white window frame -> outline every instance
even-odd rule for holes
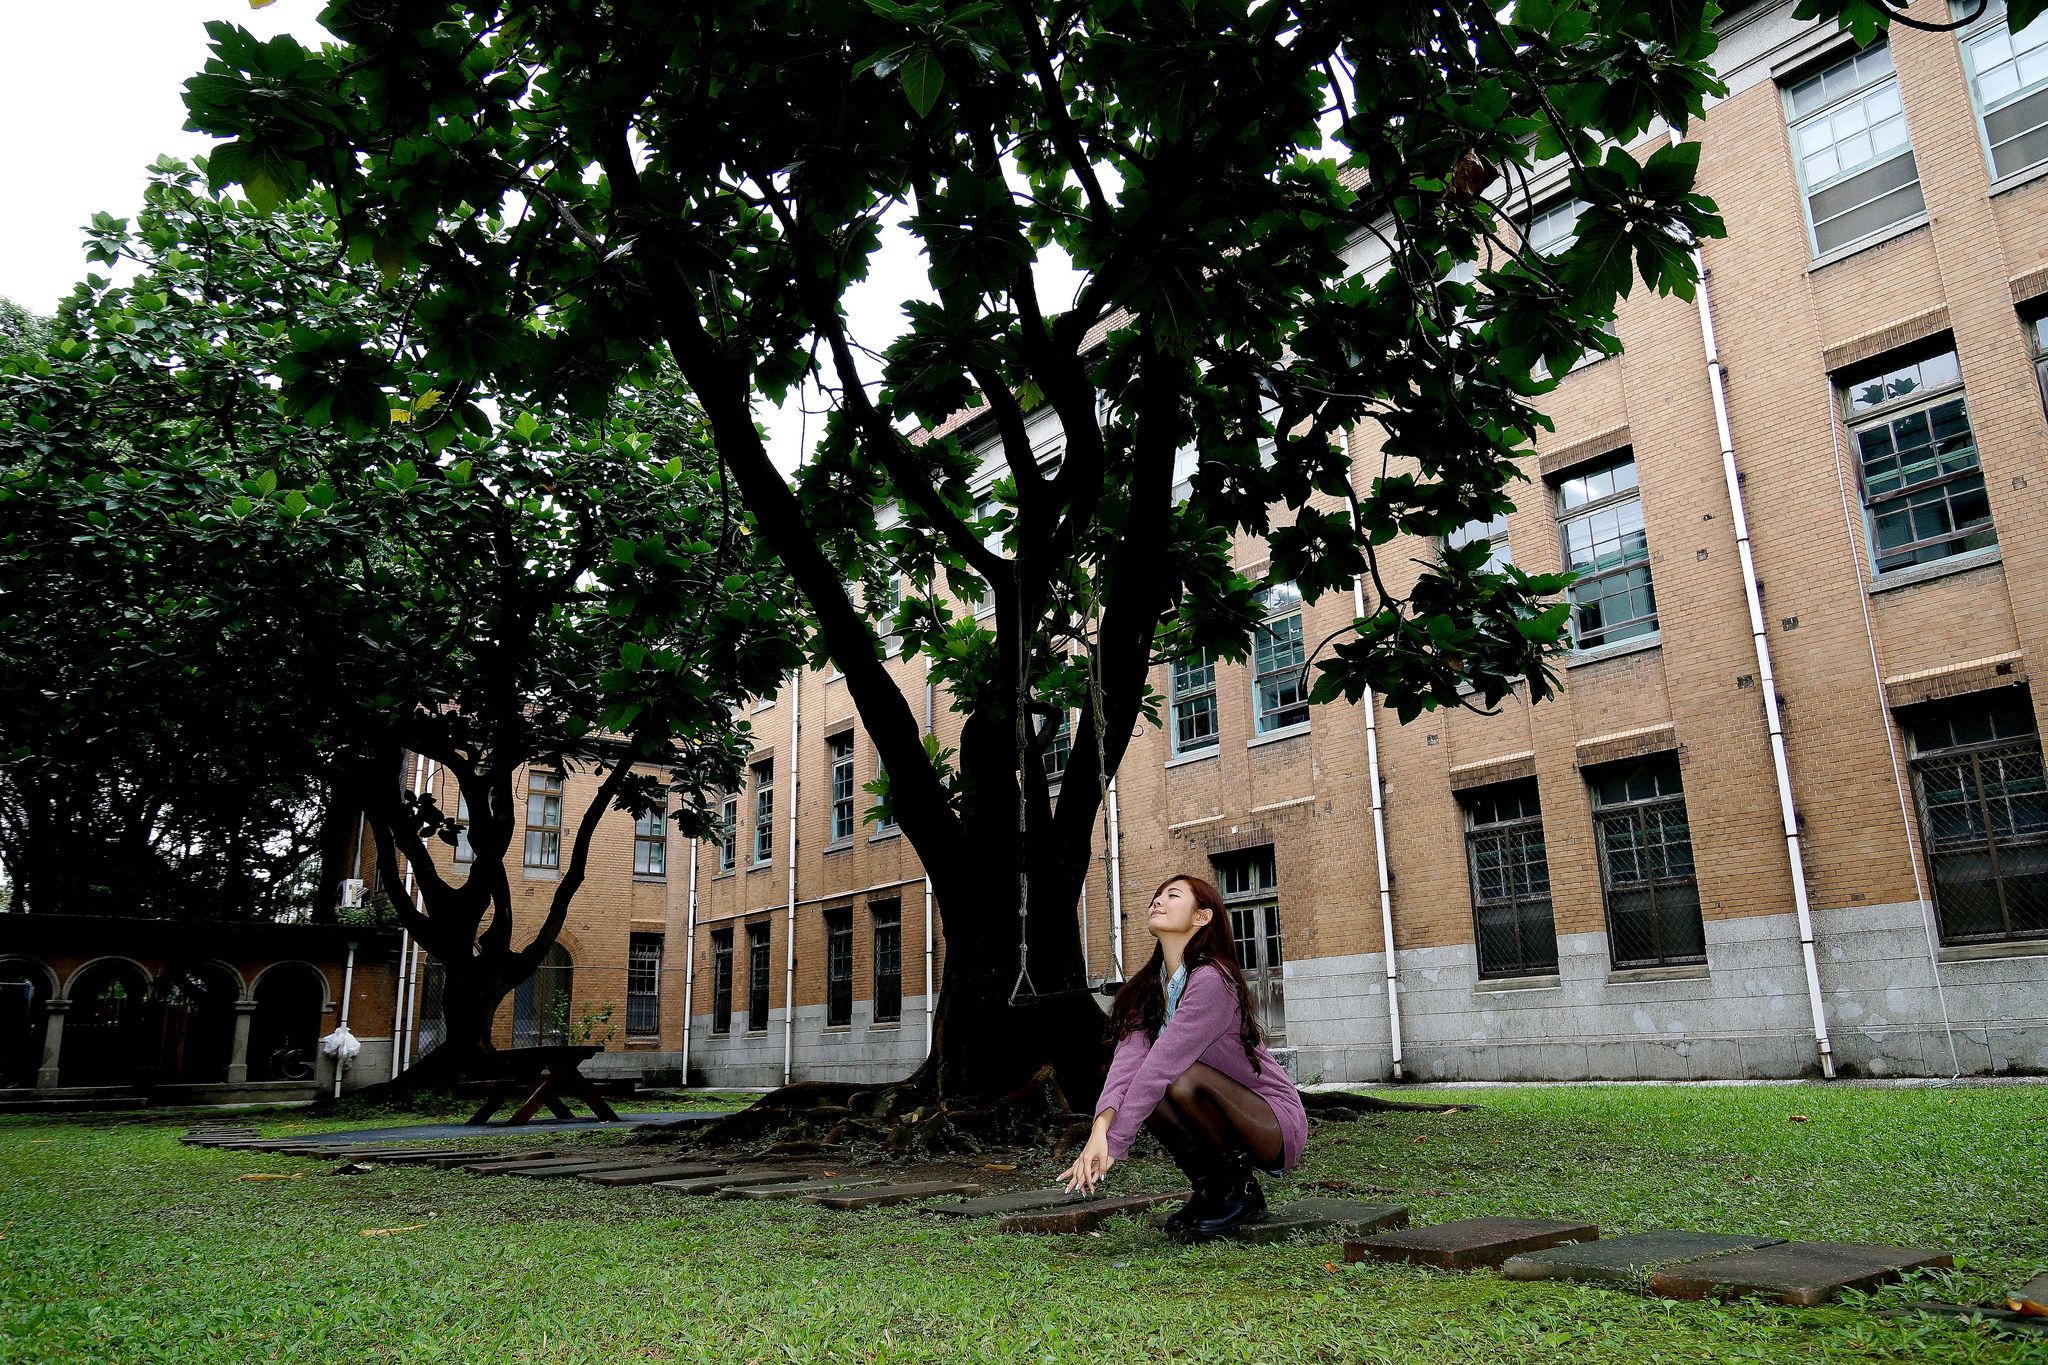
[[[1552,500],[1564,570],[1572,572],[1570,528],[1574,522],[1588,521],[1606,511],[1635,503],[1638,517],[1644,520],[1644,552],[1639,559],[1624,560],[1610,567],[1586,572],[1566,592],[1574,651],[1588,652],[1619,644],[1658,639],[1661,633],[1661,609],[1657,607],[1652,557],[1647,547],[1647,522],[1641,503],[1640,471],[1632,451],[1624,449],[1564,472],[1552,482]],[[1579,615],[1580,603],[1574,594],[1580,584],[1634,571],[1639,566],[1648,573],[1651,611],[1647,617],[1630,617],[1620,625],[1629,629],[1646,620],[1647,628],[1617,639],[1612,638],[1613,625],[1602,625],[1601,639],[1588,644],[1582,635]],[[1631,471],[1629,484],[1570,507],[1566,506],[1566,488],[1571,483],[1625,466]]]
[[[1920,354],[1911,360],[1897,355],[1880,362],[1886,368],[1866,371],[1858,382],[1836,382],[1838,403],[1847,438],[1847,452],[1863,511],[1868,560],[1874,578],[1905,572],[1974,549],[1997,545],[1997,527],[1993,518],[1938,538],[1923,538],[1908,545],[1928,546],[1953,542],[1959,547],[1945,555],[1881,569],[1878,539],[1878,515],[1895,504],[1910,506],[1912,495],[1949,486],[1974,476],[1983,490],[1988,512],[1989,488],[1956,352],[1952,349]],[[1881,501],[1874,501],[1867,482],[1860,440],[1861,433],[1880,426],[1888,428],[1900,420],[1954,401],[1962,402],[1963,419],[1969,427],[1973,469],[1960,469],[1886,491]],[[1856,388],[1932,360],[1949,361],[1957,376],[1857,410],[1854,405]],[[1966,544],[1967,539],[1988,534],[1989,540],[1979,547]]]
[[[719,872],[732,873],[737,867],[737,816],[740,800],[739,795],[735,793],[724,796],[721,806],[721,828],[719,842]]]
[[[1513,562],[1508,535],[1507,515],[1502,513],[1485,520],[1475,519],[1444,536],[1442,546],[1444,550],[1457,549],[1478,540],[1486,540],[1489,552],[1481,567],[1481,572],[1498,573]]]
[[[1255,736],[1261,736],[1310,724],[1308,688],[1300,676],[1306,657],[1304,610],[1301,595],[1293,582],[1274,584],[1259,595],[1266,614],[1260,626],[1255,628],[1250,668]],[[1261,704],[1261,684],[1289,672],[1295,673],[1299,698],[1295,702],[1274,707],[1270,713]],[[1291,662],[1276,663],[1281,646],[1273,646],[1275,658],[1262,665],[1260,655],[1263,637],[1279,638],[1290,626],[1293,634]],[[1300,713],[1296,720],[1278,719],[1298,709]]]
[[[854,739],[851,731],[844,731],[827,737],[830,805],[828,815],[828,847],[838,847],[851,842],[855,827],[854,794],[856,789],[854,767]]]
[[[1813,197],[1901,157],[1913,159],[1914,187],[1921,187],[1910,124],[1905,122],[1902,94],[1887,42],[1881,41],[1865,49],[1843,55],[1781,88],[1782,102],[1786,118],[1789,145],[1811,250],[1816,257],[1832,257],[1927,218],[1923,187],[1921,208],[1860,236],[1822,248],[1813,212]],[[1800,150],[1801,130],[1846,112],[1851,105],[1868,99],[1889,83],[1906,136],[1901,149],[1884,156],[1874,155],[1845,171],[1840,166],[1816,183],[1808,183],[1805,155]],[[1800,114],[1795,106],[1798,94],[1835,73],[1880,52],[1884,53],[1884,74],[1858,78],[1828,100]],[[1905,188],[1900,184],[1865,202],[1870,203]]]
[[[1217,752],[1220,746],[1220,710],[1216,673],[1217,661],[1204,650],[1187,659],[1175,660],[1168,664],[1169,704],[1171,727],[1170,746],[1172,756],[1179,757],[1191,754]],[[1209,733],[1190,740],[1182,732],[1182,707],[1205,699],[1208,703]],[[1188,675],[1200,674],[1203,680],[1199,686],[1190,685]]]
[[[530,769],[526,809],[526,824],[524,846],[524,866],[529,868],[559,870],[565,778],[563,774]]]
[[[2010,29],[2008,9],[2002,0],[1991,0],[1980,21],[1957,35],[1988,175],[1994,184],[2038,173],[2048,162],[2048,156],[2005,172],[1999,170],[1986,121],[1989,116],[2048,91],[2048,69],[2032,83],[2024,81],[2011,93],[1986,106],[1978,86],[1981,74],[1978,47],[2001,34],[2015,40],[2028,35],[2040,41],[2025,52],[2042,52],[2044,69],[2048,67],[2048,13],[2040,16],[2017,34]],[[2038,131],[2042,124],[2009,140]],[[2017,64],[2021,56],[2017,51],[2011,60]]]
[[[757,762],[751,766],[754,790],[753,833],[750,855],[750,867],[772,866],[774,854],[773,824],[774,818],[774,766],[772,759]]]
[[[667,819],[665,811],[656,811],[636,816],[633,861],[633,872],[636,877],[666,878]]]

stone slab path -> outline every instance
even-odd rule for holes
[[[1570,1243],[1510,1257],[1499,1267],[1504,1278],[1516,1280],[1564,1279],[1644,1282],[1655,1271],[1730,1253],[1776,1245],[1785,1239],[1765,1237],[1756,1238],[1673,1230],[1655,1230],[1591,1242]]]
[[[1062,1188],[1006,1192],[966,1199],[956,1203],[935,1203],[927,1206],[928,1211],[942,1216],[975,1218],[1038,1211],[1072,1205],[1082,1205],[1098,1202],[1101,1197],[1072,1193]]]
[[[1512,1256],[1571,1242],[1589,1242],[1599,1237],[1597,1225],[1518,1218],[1484,1217],[1403,1230],[1343,1242],[1345,1259],[1350,1263],[1374,1259],[1427,1265],[1442,1269],[1459,1270],[1497,1267]]]
[[[636,1157],[595,1160],[556,1162],[504,1172],[521,1178],[551,1180],[644,1168],[650,1163],[645,1155]]]
[[[1900,1278],[1907,1270],[1950,1267],[1954,1262],[1948,1253],[1884,1245],[1805,1242],[1785,1242],[1769,1247],[1722,1256],[1653,1274],[1650,1289],[1661,1296],[1682,1299],[1761,1297],[1796,1306],[1814,1306],[1845,1289],[1868,1289]]]
[[[1117,1215],[1142,1213],[1161,1203],[1186,1201],[1191,1192],[1184,1190],[1108,1198],[1098,1197],[1081,1204],[1041,1212],[1012,1214],[1001,1218],[997,1226],[1001,1232],[1034,1234],[1090,1232]]]
[[[448,1149],[434,1150],[410,1149],[374,1158],[381,1164],[409,1167],[413,1166],[430,1167],[465,1164],[469,1162],[510,1157],[512,1149],[452,1150]]]
[[[652,1188],[664,1189],[692,1195],[715,1195],[724,1189],[746,1186],[784,1184],[812,1178],[815,1173],[789,1170],[748,1169],[735,1171],[726,1174],[655,1182]]]
[[[892,1185],[833,1193],[820,1193],[807,1196],[807,1200],[822,1207],[846,1211],[888,1206],[947,1195],[977,1196],[981,1191],[980,1184],[940,1180]]]
[[[692,1163],[671,1162],[655,1165],[644,1164],[625,1169],[611,1169],[581,1173],[580,1179],[604,1187],[618,1187],[657,1183],[658,1181],[716,1176],[725,1173],[725,1167],[700,1161]]]
[[[547,1152],[466,1162],[462,1168],[474,1174],[499,1174],[574,1161],[588,1161],[598,1159],[588,1152]]]
[[[1225,1234],[1228,1239],[1256,1245],[1281,1242],[1308,1233],[1331,1231],[1349,1235],[1364,1235],[1405,1227],[1410,1217],[1407,1207],[1319,1197],[1309,1197],[1272,1206],[1260,1222],[1244,1225]],[[1160,1226],[1169,1214],[1159,1211],[1149,1220],[1154,1227]]]
[[[806,1198],[813,1195],[884,1184],[887,1176],[854,1176],[850,1175],[769,1185],[729,1186],[716,1191],[720,1199],[762,1201]]]

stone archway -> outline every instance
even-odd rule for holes
[[[246,1053],[248,1081],[310,1081],[314,1075],[330,985],[319,970],[304,962],[283,962],[266,969],[255,983]]]
[[[151,996],[159,1034],[157,1082],[169,1084],[216,1084],[228,1082],[235,1057],[236,1003],[242,997],[241,980],[231,969],[217,963],[196,963],[168,968],[157,982]]]
[[[125,1086],[135,1084],[154,1068],[156,1057],[149,1029],[151,1021],[149,977],[139,965],[126,959],[107,958],[89,963],[74,973],[64,993],[68,1004],[60,1054],[60,1084],[67,1086]]]
[[[56,991],[54,974],[42,962],[26,958],[0,959],[0,1088],[29,1088],[39,1084],[49,1027],[50,1005]]]

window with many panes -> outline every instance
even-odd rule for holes
[[[765,1031],[769,1021],[770,939],[770,925],[764,922],[746,926],[749,955],[748,969],[747,1030],[752,1031]]]
[[[1576,238],[1580,218],[1587,205],[1577,198],[1570,198],[1538,209],[1529,223],[1527,241],[1530,248],[1538,254],[1546,257],[1562,253],[1570,247]],[[1607,352],[1596,349],[1590,349],[1580,355],[1571,368],[1576,369],[1603,358]],[[1601,331],[1609,337],[1615,336],[1615,324],[1611,318],[1601,324]],[[1538,361],[1537,374],[1546,376],[1549,372],[1547,362]]]
[[[629,937],[626,994],[626,1033],[628,1037],[652,1037],[658,1035],[660,1024],[660,984],[664,937],[659,933],[631,933]]]
[[[528,867],[553,869],[559,867],[562,805],[564,782],[563,774],[537,771],[529,772],[529,791],[527,799],[524,863]]]
[[[1587,777],[1592,793],[1613,966],[1617,969],[1705,962],[1704,933],[1687,815],[1676,753],[1669,752],[1588,770]]]
[[[851,840],[855,826],[854,796],[855,788],[853,734],[847,732],[829,737],[827,741],[830,789],[829,842],[836,845]]]
[[[1961,42],[1984,143],[1994,180],[2010,176],[2048,162],[2048,14],[2037,15],[2023,30],[2012,31],[2002,3],[1993,5],[1996,15],[1983,31],[1968,36]]]
[[[467,796],[458,791],[456,817],[456,840],[453,850],[453,861],[460,863],[468,863],[474,861],[474,853],[470,841],[470,816]]]
[[[1476,519],[1444,536],[1444,545],[1447,550],[1461,549],[1468,545],[1483,542],[1486,548],[1480,571],[1487,573],[1498,573],[1511,563],[1506,514],[1497,514],[1487,519]]]
[[[653,811],[636,816],[633,864],[633,871],[636,875],[650,877],[665,877],[666,863],[667,825],[665,812]]]
[[[1631,454],[1626,453],[1574,471],[1557,483],[1555,492],[1565,568],[1579,577],[1569,588],[1575,648],[1586,650],[1656,634],[1658,621],[1636,466]]]
[[[751,861],[756,866],[766,865],[773,860],[774,773],[772,760],[751,765],[754,788],[754,818]]]
[[[1285,1040],[1284,959],[1273,848],[1268,846],[1218,856],[1214,860],[1235,946],[1261,1027],[1269,1041]]]
[[[730,927],[711,931],[712,991],[712,1012],[711,1031],[715,1034],[729,1033],[731,1029],[734,978],[733,967],[733,931]]]
[[[884,794],[887,789],[886,767],[877,759],[877,776],[874,785],[872,808],[874,817],[872,822],[877,835],[895,831],[898,824]]]
[[[1954,351],[1946,349],[1908,361],[1887,360],[1883,369],[1841,384],[1841,401],[1860,482],[1875,572],[1880,574],[1996,544],[1996,535]]]
[[[2027,322],[2028,337],[2035,364],[2038,387],[2042,395],[2044,410],[2048,410],[2048,311]]]
[[[900,901],[892,899],[869,904],[873,938],[873,1018],[876,1023],[900,1022],[902,1005],[901,924]]]
[[[1889,47],[1881,43],[1836,62],[1815,75],[1790,86],[1785,93],[1793,149],[1814,252],[1823,255],[1878,234],[1898,224],[1924,216],[1925,207]]]
[[[1043,770],[1049,787],[1057,789],[1061,784],[1071,756],[1072,738],[1071,717],[1063,711],[1042,756]]]
[[[853,984],[853,912],[851,906],[826,909],[823,914],[825,928],[826,1006],[825,1026],[830,1027],[849,1026],[852,1019]]]
[[[1501,977],[1556,973],[1558,960],[1545,840],[1535,781],[1530,779],[1473,789],[1460,794],[1466,824],[1466,848],[1475,924],[1475,943],[1480,977]]]
[[[737,858],[739,799],[737,794],[725,796],[721,804],[719,839],[719,868],[721,872],[731,872],[736,868]]]
[[[1956,943],[2028,939],[2048,936],[2048,780],[2044,780],[2043,755],[2028,689],[2009,687],[1922,706],[1900,714],[1911,744],[1913,782],[1943,942]]]
[[[1205,652],[1172,663],[1170,667],[1173,754],[1180,755],[1213,750],[1219,744],[1215,660]]]
[[[1259,596],[1266,620],[1254,631],[1253,647],[1254,729],[1258,735],[1309,721],[1308,690],[1302,677],[1305,656],[1301,596],[1292,582],[1272,585]]]

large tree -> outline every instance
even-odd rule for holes
[[[0,650],[1,828],[33,909],[73,908],[74,883],[178,874],[195,894],[156,907],[171,913],[220,913],[204,878],[260,859],[298,806],[324,804],[351,831],[361,815],[398,918],[447,968],[447,1043],[417,1080],[437,1079],[486,1047],[495,1008],[551,947],[583,879],[597,822],[663,809],[685,834],[710,828],[709,792],[733,782],[748,744],[735,707],[797,662],[783,622],[792,594],[719,484],[700,418],[646,351],[583,416],[556,404],[497,403],[473,384],[438,390],[420,368],[413,318],[434,305],[399,271],[347,262],[333,217],[317,199],[264,206],[209,196],[190,167],[160,160],[138,220],[95,219],[92,257],[130,267],[125,283],[92,276],[65,306],[61,340],[0,370]],[[515,924],[511,880],[529,767],[599,774],[585,804],[562,812],[558,875],[539,923]],[[421,755],[453,774],[467,810],[442,810],[401,771],[402,754]],[[460,813],[470,855],[465,878],[436,870],[431,840],[456,840]],[[400,894],[399,856],[409,859],[423,904]],[[44,853],[94,854],[66,875]],[[108,791],[135,811],[108,819]],[[16,808],[52,813],[16,829]],[[51,824],[78,810],[86,829]]]
[[[337,0],[322,16],[342,44],[316,52],[216,24],[213,60],[187,87],[193,127],[226,138],[211,167],[260,202],[317,183],[331,191],[356,256],[420,269],[427,366],[444,386],[481,381],[504,393],[586,395],[644,346],[663,345],[703,410],[723,465],[815,613],[814,650],[836,662],[889,774],[889,801],[934,882],[948,943],[934,1058],[909,1088],[917,1102],[998,1095],[1049,1062],[1077,1095],[1093,1084],[1100,1013],[1085,999],[1074,914],[1105,781],[1148,707],[1147,667],[1189,649],[1242,653],[1262,586],[1230,570],[1233,533],[1269,538],[1272,582],[1293,580],[1308,597],[1365,583],[1366,613],[1321,658],[1316,698],[1381,696],[1399,712],[1549,693],[1562,581],[1484,570],[1484,544],[1396,570],[1378,552],[1399,534],[1434,537],[1509,508],[1551,379],[1588,348],[1613,349],[1603,327],[1633,284],[1687,293],[1696,243],[1720,225],[1693,187],[1698,145],[1647,138],[1659,121],[1682,129],[1712,93],[1713,6],[1702,0],[1039,0],[756,0],[440,3]],[[921,244],[928,292],[884,349],[852,331],[845,301],[895,220]],[[776,468],[755,424],[756,406],[810,379],[833,397],[822,436],[793,480]],[[965,719],[957,754],[926,750],[917,716],[883,666],[884,637],[925,658]],[[1547,257],[1526,247],[1530,175],[1557,164],[1583,207],[1573,245]],[[1063,792],[1052,802],[1039,761],[1064,711],[1075,712]],[[1044,299],[1034,266],[1051,254],[1084,273],[1069,307]],[[1001,477],[988,504],[962,435],[993,444]],[[1869,27],[1891,16],[1872,0],[1806,0]],[[1042,409],[1062,433],[1056,468],[1032,452]],[[892,574],[904,585],[892,620],[862,610]],[[979,620],[947,589],[967,582],[991,597],[994,614]],[[1022,914],[1033,995],[1015,1003]],[[1193,449],[1192,496],[1175,496],[1176,452]],[[1346,254],[1364,242],[1388,267],[1357,274]],[[1376,458],[1355,465],[1344,438],[1362,426]],[[469,219],[495,213],[507,230],[480,235]]]
[[[894,812],[931,874],[949,942],[934,1061],[916,1087],[955,1100],[1003,1092],[1049,1061],[1076,1094],[1092,1081],[1100,1014],[1084,994],[1074,915],[1102,790],[1147,703],[1146,673],[1158,650],[1243,651],[1259,586],[1230,571],[1231,532],[1269,534],[1272,574],[1313,596],[1370,578],[1370,610],[1325,662],[1318,695],[1382,693],[1402,710],[1549,686],[1543,660],[1563,615],[1539,599],[1559,586],[1453,554],[1401,591],[1374,551],[1401,531],[1434,536],[1509,504],[1513,462],[1538,427],[1536,361],[1560,370],[1589,345],[1637,270],[1657,288],[1686,288],[1691,247],[1716,223],[1690,189],[1695,148],[1663,148],[1639,163],[1623,149],[1660,117],[1682,125],[1713,88],[1702,7],[1528,0],[1504,17],[1493,4],[1114,0],[1053,5],[862,1],[451,5],[342,0],[322,20],[346,45],[319,53],[217,24],[214,61],[188,87],[194,126],[228,137],[211,168],[261,201],[321,182],[362,258],[420,265],[429,369],[514,394],[601,387],[611,351],[663,343],[704,411],[721,460],[805,596],[889,774]],[[934,302],[916,302],[871,385],[842,304],[899,208],[922,245]],[[1519,249],[1514,217],[1480,192],[1560,156],[1587,207],[1575,246],[1550,259]],[[753,403],[816,375],[837,399],[822,439],[793,483],[777,471],[754,424]],[[924,655],[966,718],[956,756],[926,752],[917,717],[882,665],[878,625]],[[976,515],[976,463],[954,437],[906,438],[976,404],[1003,460],[997,510]],[[1077,300],[1057,312],[1039,297],[1034,261],[1055,247],[1087,273]],[[1061,800],[1051,802],[1039,759],[1065,709],[1078,712]],[[1341,437],[1362,423],[1376,425],[1390,473],[1359,479]],[[1392,267],[1376,280],[1351,276],[1343,252],[1361,236],[1383,240]],[[1057,471],[1039,465],[1028,426],[1043,405],[1063,433]],[[891,571],[906,581],[894,621],[880,624],[859,608]],[[995,610],[983,625],[944,590],[965,574],[982,580]],[[1015,1027],[1021,910],[1036,1001]],[[1175,501],[1175,453],[1199,451],[1192,498]],[[465,232],[465,214],[509,214],[502,236]]]

